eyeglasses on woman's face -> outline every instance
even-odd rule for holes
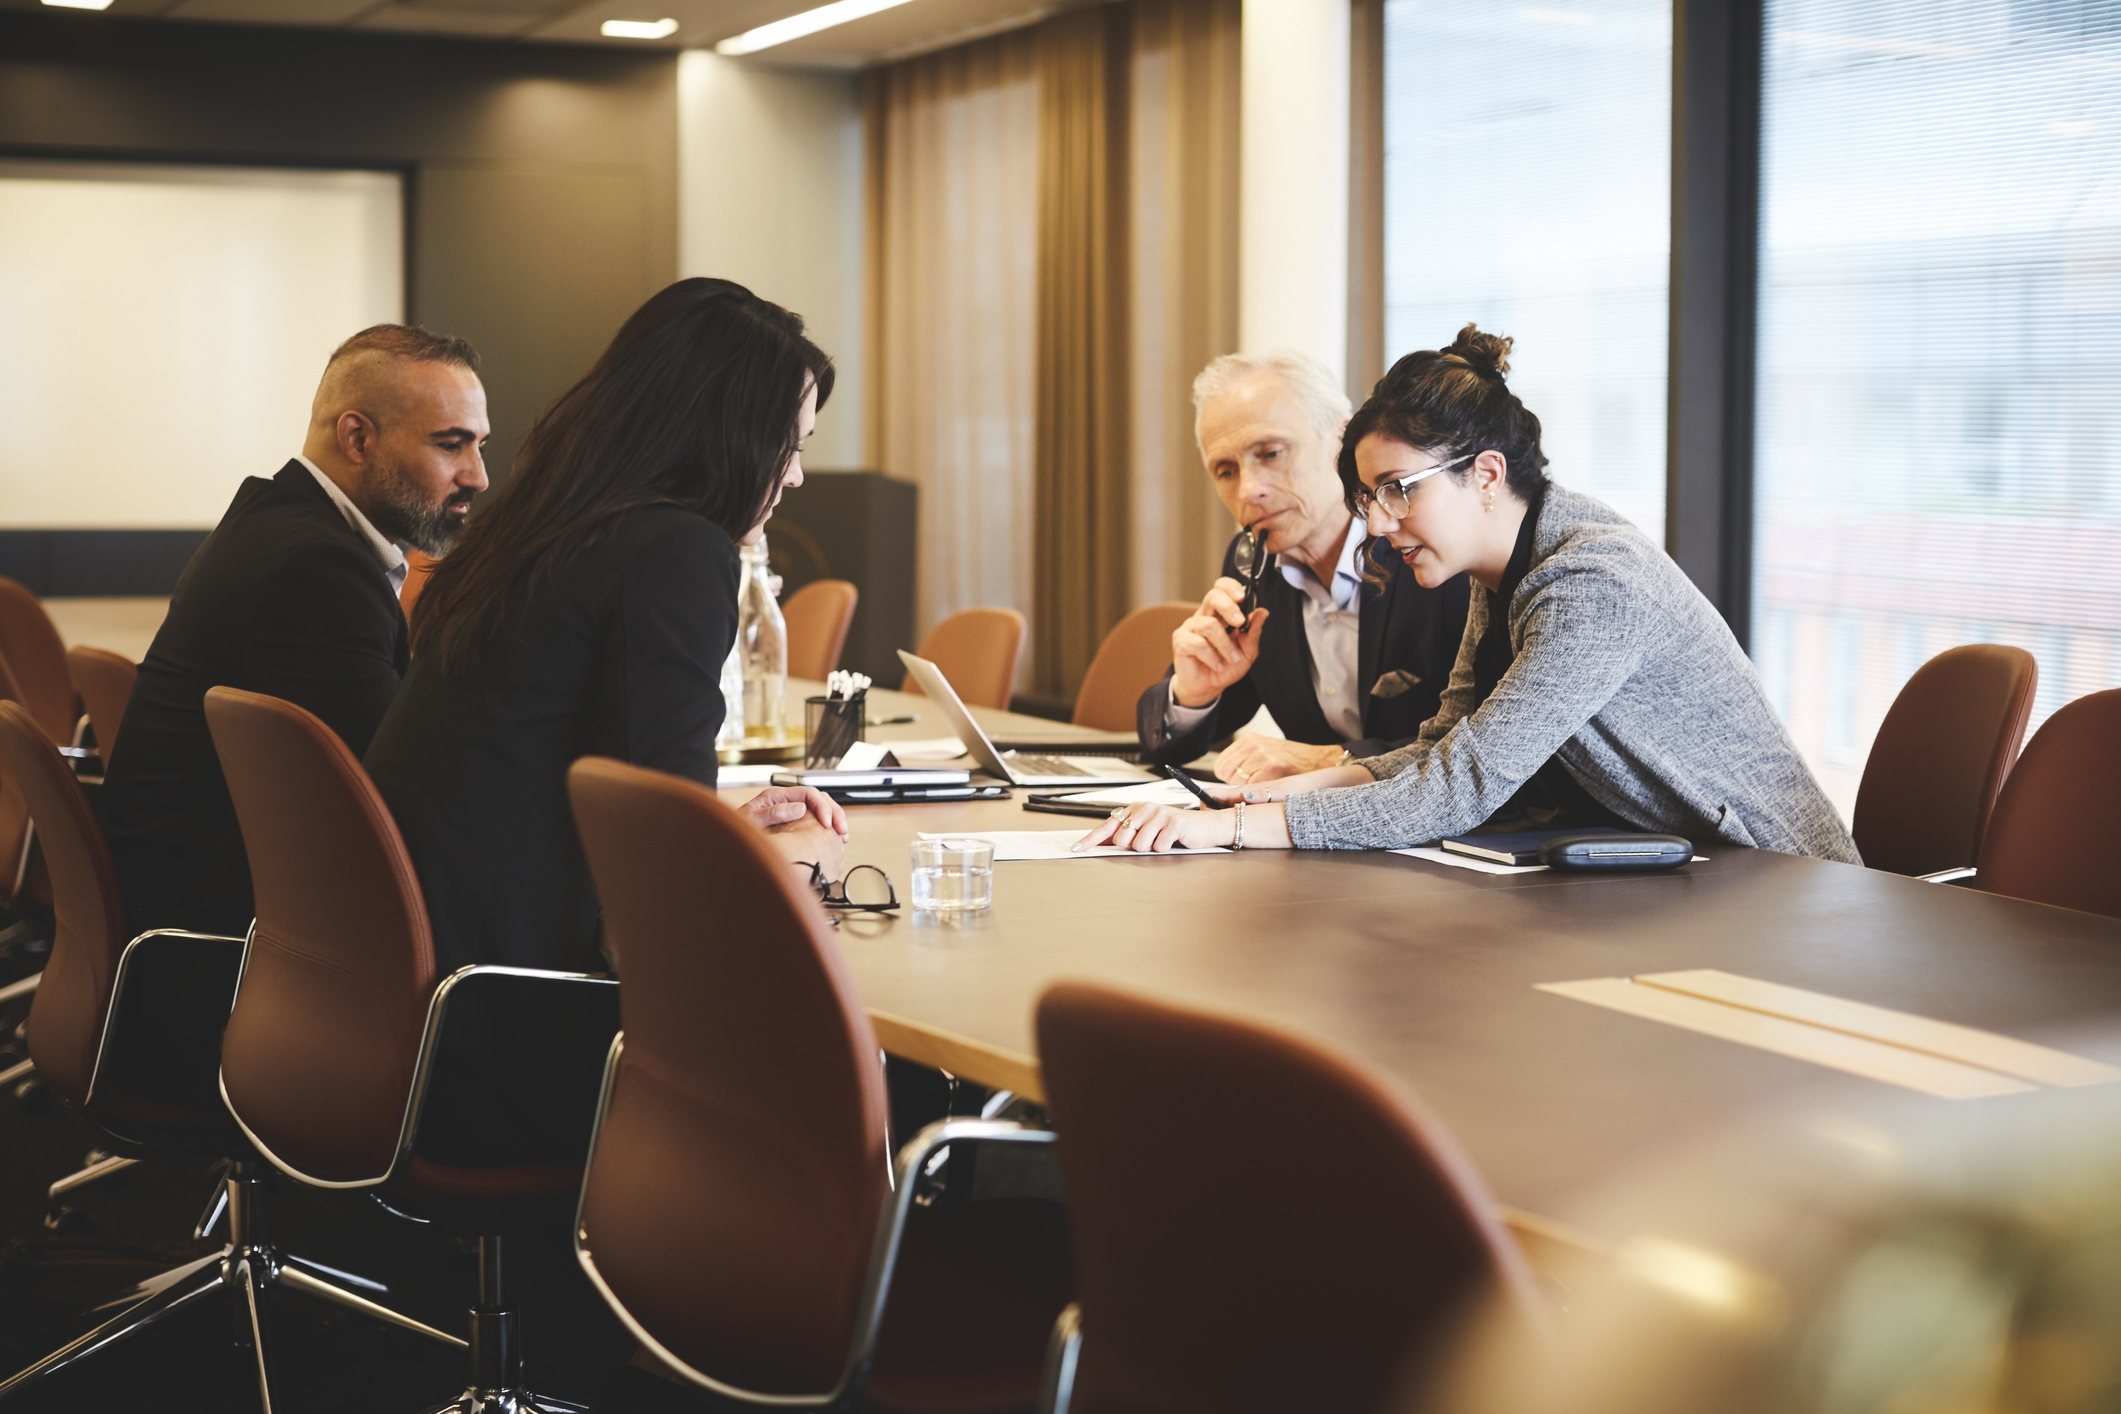
[[[1410,512],[1412,488],[1424,480],[1474,460],[1479,453],[1471,453],[1448,462],[1433,465],[1399,477],[1381,481],[1371,490],[1356,493],[1352,501],[1353,509],[1358,516],[1366,520],[1374,506],[1393,520],[1403,519]]]
[[[856,912],[886,912],[896,910],[899,906],[892,883],[884,871],[874,865],[856,865],[835,883],[826,879],[823,870],[816,862],[792,861],[793,866],[809,870],[811,886],[816,889],[824,908]]]

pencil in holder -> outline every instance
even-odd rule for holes
[[[866,716],[866,691],[840,698],[812,697],[805,700],[805,765],[807,769],[833,769],[852,744],[864,739]]]

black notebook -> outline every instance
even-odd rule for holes
[[[1607,828],[1571,828],[1508,833],[1462,835],[1443,838],[1439,843],[1445,851],[1513,866],[1526,866],[1539,864],[1539,848],[1548,840],[1563,836],[1595,834],[1624,835],[1633,832]]]

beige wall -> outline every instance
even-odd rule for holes
[[[851,74],[774,69],[731,60],[706,51],[686,51],[679,60],[679,273],[732,279],[802,315],[816,341],[833,356],[837,367],[836,389],[804,456],[816,468],[860,468],[869,462],[863,439],[863,158],[855,79]]]

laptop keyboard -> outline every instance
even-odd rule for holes
[[[1088,778],[1093,777],[1093,773],[1063,758],[1037,755],[1028,755],[1018,752],[1008,756],[1008,763],[1015,772],[1031,775]]]

